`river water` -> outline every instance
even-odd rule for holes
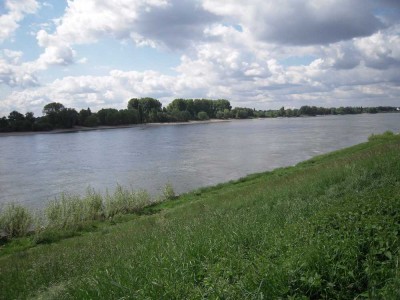
[[[135,189],[143,188],[154,194],[159,193],[167,182],[171,183],[178,194],[201,187],[240,178],[247,174],[269,170],[279,167],[291,165],[317,155],[366,141],[371,133],[381,133],[388,130],[400,133],[400,114],[356,115],[296,118],[240,120],[218,123],[187,125],[170,125],[166,126],[146,125],[130,128],[68,133],[0,137],[0,204],[11,201],[18,202],[30,207],[41,208],[47,202],[63,192],[83,194],[88,186],[102,192],[108,190],[113,191],[117,184]]]

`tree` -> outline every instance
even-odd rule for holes
[[[224,109],[223,114],[224,114],[224,118],[227,119],[231,118],[232,116],[231,111],[228,109]]]
[[[187,110],[187,108],[188,100],[182,99],[175,99],[167,106],[167,110],[170,111],[183,111]]]
[[[192,117],[190,113],[187,111],[180,111],[176,109],[175,109],[169,113],[173,121],[181,122],[185,122],[189,121]]]
[[[244,119],[248,118],[248,111],[244,109],[238,109],[236,112],[235,118],[236,117],[238,119]]]
[[[208,114],[206,112],[202,111],[200,111],[197,116],[199,120],[208,120],[209,118]]]
[[[75,109],[71,108],[67,108],[62,110],[57,114],[57,118],[56,127],[63,128],[71,128],[75,126],[77,124],[79,115],[77,111]]]
[[[317,113],[317,109],[314,105],[313,107],[307,106],[302,106],[299,111],[301,115],[311,116],[315,116]]]
[[[139,123],[153,122],[158,120],[157,114],[158,112],[162,112],[162,106],[161,102],[156,99],[148,97],[144,98],[136,99],[138,98],[133,98],[128,101],[128,109],[135,109],[138,111],[139,119]]]
[[[65,108],[63,104],[55,102],[53,102],[44,106],[43,111],[44,116],[45,115],[46,119],[46,123],[50,123],[51,127],[56,128],[71,128],[78,123],[79,115],[75,109],[71,108]]]
[[[217,119],[223,119],[224,117],[224,113],[221,111],[217,111],[216,116]]]
[[[281,117],[285,116],[285,109],[283,106],[279,109],[278,114],[278,116]]]
[[[121,124],[136,124],[140,121],[139,120],[138,110],[133,108],[131,109],[123,109],[119,111],[120,116]]]
[[[91,115],[86,118],[84,124],[82,125],[89,127],[94,127],[99,125],[99,121],[96,113],[92,113]]]
[[[17,111],[15,111],[15,110],[11,112],[8,117],[8,123],[11,130],[12,131],[21,131],[25,130],[25,116]]]
[[[48,121],[54,129],[54,127],[60,127],[59,124],[59,113],[63,110],[65,109],[64,105],[60,103],[54,102],[53,102],[44,106],[43,111],[42,109],[43,114],[47,117]]]
[[[92,114],[90,108],[85,109],[81,109],[79,113],[79,125],[84,125],[85,122],[88,117]]]
[[[8,121],[6,117],[2,117],[1,119],[0,117],[0,132],[10,131],[8,130],[10,130]]]
[[[195,115],[198,116],[198,113],[201,112],[206,112],[209,117],[214,117],[213,113],[213,109],[211,101],[206,99],[196,99],[193,101],[194,111]]]
[[[108,108],[106,109],[102,109],[97,112],[98,120],[99,118],[100,125],[106,125],[111,126],[120,125],[121,123],[120,114],[118,110],[112,108]]]
[[[54,102],[53,102],[44,106],[43,110],[43,114],[48,116],[54,113],[58,113],[64,109],[65,109],[64,105],[60,103]]]
[[[134,109],[138,110],[139,108],[139,99],[137,98],[133,98],[128,101],[127,109]]]
[[[214,107],[214,112],[216,113],[218,111],[224,111],[226,109],[231,110],[231,106],[229,101],[224,99],[220,99],[213,101]]]
[[[156,121],[155,119],[157,115],[157,112],[161,112],[162,103],[157,100],[157,99],[146,97],[147,98],[143,98],[139,99],[139,107],[142,108],[143,120],[143,122]]]
[[[36,118],[35,122],[32,127],[32,130],[35,131],[48,131],[53,129],[53,126],[50,124],[49,119],[47,116],[42,116],[44,117],[40,117]]]

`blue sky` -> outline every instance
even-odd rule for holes
[[[90,107],[94,110],[107,107],[123,108],[131,97],[155,97],[166,105],[175,98],[226,98],[235,106],[245,106],[266,109],[307,105],[329,106],[370,106],[387,105],[400,106],[400,2],[393,0],[334,0],[328,1],[306,0],[253,0],[247,1],[225,0],[4,0],[0,4],[0,116],[15,110],[22,112],[32,111],[38,116],[45,104],[56,101],[77,109]]]

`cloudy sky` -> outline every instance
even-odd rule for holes
[[[21,112],[32,111],[38,116],[45,104],[55,101],[77,109],[89,107],[95,110],[108,107],[124,108],[131,97],[154,97],[166,104],[176,98],[227,98],[233,105],[267,109],[308,105],[329,106],[374,106],[383,105],[400,106],[400,0],[169,0],[0,0],[0,117],[15,109]]]

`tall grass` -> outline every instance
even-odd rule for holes
[[[13,203],[8,203],[5,207],[0,214],[0,235],[1,233],[7,238],[11,238],[20,237],[26,235],[31,228],[33,224],[32,225],[33,218],[31,213],[24,207],[20,205]]]
[[[140,213],[146,206],[152,205],[152,200],[149,194],[144,190],[135,191],[126,189],[119,185],[118,185],[113,194],[111,195],[107,192],[104,202],[104,208],[103,213],[106,218],[111,218],[117,215],[122,214]]]
[[[147,191],[143,190],[130,190],[118,185],[112,194],[108,192],[104,195],[89,187],[86,191],[85,195],[81,196],[72,194],[64,193],[49,202],[42,213],[38,213],[34,217],[28,209],[20,205],[13,203],[7,204],[4,209],[0,212],[0,236],[8,240],[30,234],[36,235],[36,241],[43,241],[43,235],[46,236],[45,240],[48,241],[48,234],[57,236],[57,231],[63,236],[63,231],[67,231],[69,235],[86,227],[96,221],[111,220],[117,216],[128,214],[141,213],[145,208],[160,202],[171,199],[175,196],[172,185],[167,184],[162,195],[153,199]]]

